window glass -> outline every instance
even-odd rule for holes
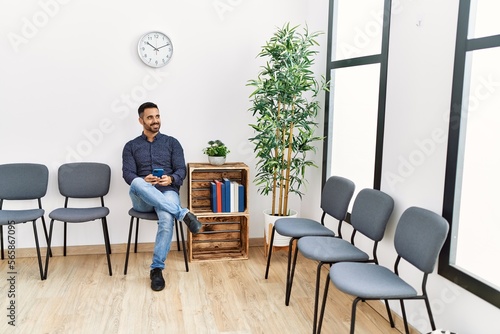
[[[379,91],[380,64],[367,65],[343,68],[332,70],[331,75],[330,105],[334,110],[331,129],[328,138],[330,138],[330,175],[340,175],[356,181],[356,188],[360,189],[373,186],[373,170],[375,162],[377,123]]]
[[[383,18],[384,0],[337,0],[335,3],[334,13],[335,13],[332,35],[332,61],[353,58],[381,53],[381,46],[383,27]]]
[[[468,38],[477,38],[494,35],[500,35],[500,21],[499,17],[500,13],[500,0],[473,0],[471,3],[469,26],[469,34]]]
[[[498,189],[500,189],[500,130],[500,63],[500,47],[469,52],[467,56],[470,72],[468,80],[469,89],[464,89],[464,104],[468,106],[467,110],[462,111],[461,133],[462,139],[460,143],[457,167],[457,183],[455,201],[454,225],[452,231],[452,248],[455,252],[451,254],[450,263],[500,289],[500,272],[496,266],[492,266],[500,252],[500,244],[497,239],[500,234],[500,212],[496,209],[498,205]],[[478,257],[484,260],[477,261]]]

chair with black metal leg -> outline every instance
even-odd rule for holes
[[[335,263],[348,261],[355,262],[371,262],[378,263],[377,254],[377,250],[378,242],[382,240],[389,219],[392,213],[394,205],[394,201],[391,196],[381,191],[373,189],[363,189],[357,195],[354,202],[350,218],[350,223],[353,229],[350,242],[340,238],[307,236],[300,239],[297,244],[298,251],[306,258],[318,261],[317,269],[315,295],[313,323],[313,333],[316,333],[321,272],[323,265],[327,264],[331,265]],[[360,234],[373,242],[372,254],[371,257],[363,250],[355,245],[355,239],[359,240]],[[329,282],[329,278],[327,278],[327,285]]]
[[[140,212],[133,209],[129,209],[129,214],[131,218],[130,220],[130,224],[127,247],[125,263],[124,268],[124,275],[127,274],[131,240],[134,227],[134,221],[136,225],[135,234],[135,238],[134,253],[137,253],[138,236],[139,230],[139,225],[140,219],[152,221],[158,221],[158,217],[156,212]],[[186,272],[189,272],[189,268],[187,254],[186,245],[184,237],[184,233],[182,223],[176,219],[174,221],[177,243],[177,249],[180,250],[180,245],[182,242],[182,247],[184,258]]]
[[[354,192],[355,186],[353,182],[346,178],[338,176],[331,176],[324,185],[321,196],[321,201],[320,206],[323,212],[320,222],[312,219],[302,218],[281,218],[276,221],[272,230],[268,255],[265,278],[268,278],[269,269],[273,246],[275,232],[291,238],[289,242],[288,257],[287,275],[285,295],[285,304],[289,305],[290,290],[293,282],[294,271],[292,271],[292,249],[295,241],[306,236],[324,236],[335,237],[335,232],[324,225],[326,216],[332,217],[338,221],[338,227],[339,235],[341,232],[341,225],[347,214],[348,207]],[[296,247],[293,259],[293,267],[294,269],[298,251]]]
[[[46,239],[48,240],[48,236],[44,216],[45,212],[42,206],[41,198],[45,196],[47,191],[49,171],[46,165],[30,163],[12,163],[0,165],[0,229],[1,259],[5,258],[4,249],[3,225],[8,226],[8,236],[7,241],[10,247],[15,241],[12,234],[15,233],[15,225],[21,223],[32,222],[36,249],[41,279],[44,279],[36,222],[40,217],[42,222]],[[27,203],[30,208],[9,210],[4,208],[4,202],[9,201],[22,201]],[[34,199],[38,204],[35,206],[30,204]],[[9,255],[9,260],[12,252],[10,250]],[[47,253],[50,254],[50,248]]]
[[[400,304],[406,333],[409,331],[404,304],[404,300],[424,300],[429,318],[432,330],[436,329],[426,289],[428,275],[433,272],[436,262],[449,230],[449,224],[443,217],[431,211],[417,207],[410,207],[404,211],[396,228],[394,239],[394,244],[397,254],[394,266],[394,271],[380,265],[369,263],[343,262],[334,264],[330,270],[330,279],[337,289],[355,297],[352,305],[350,334],[354,334],[357,302],[367,300],[399,300]],[[402,258],[411,264],[422,273],[421,289],[420,293],[400,276],[398,270]],[[394,322],[387,302],[386,304],[387,310],[391,327],[394,327]],[[323,311],[320,317],[320,325],[323,315]]]
[[[60,221],[64,223],[64,255],[66,255],[66,244],[67,226],[69,222],[71,224],[88,222],[96,220],[101,220],[103,232],[109,275],[112,276],[112,270],[110,258],[111,249],[107,221],[109,210],[104,203],[104,197],[109,191],[111,176],[111,170],[109,166],[103,163],[87,162],[81,162],[77,163],[69,163],[61,165],[58,170],[58,186],[60,194],[65,197],[64,207],[56,209],[50,212],[49,216],[51,219],[48,243],[49,248],[51,246],[53,227],[55,221]],[[89,201],[98,200],[100,205],[87,206],[82,203],[77,206],[69,206],[70,199],[74,200]],[[49,254],[47,254],[44,277],[47,278],[49,261]]]

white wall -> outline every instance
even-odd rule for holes
[[[208,140],[220,139],[230,146],[229,161],[242,161],[254,168],[253,148],[247,139],[253,134],[248,124],[254,121],[249,111],[251,87],[246,86],[247,81],[255,78],[263,61],[255,57],[277,28],[287,22],[294,24],[308,24],[310,31],[326,30],[328,1],[244,1],[224,0],[202,1],[143,1],[139,2],[44,0],[18,2],[1,0],[0,5],[0,21],[2,60],[0,64],[1,155],[0,163],[17,162],[37,162],[46,164],[50,171],[48,195],[43,199],[44,208],[49,211],[63,204],[57,189],[57,167],[62,163],[76,160],[105,162],[112,167],[111,189],[105,203],[110,207],[109,226],[112,243],[125,243],[128,230],[128,187],[121,177],[121,151],[126,141],[140,134],[142,129],[137,120],[137,106],[147,100],[157,102],[162,113],[162,131],[179,139],[184,148],[187,162],[203,162],[208,159],[201,153]],[[137,43],[140,35],[152,30],[161,30],[171,37],[175,52],[170,63],[162,69],[150,69],[141,62],[137,54]],[[82,226],[70,226],[68,241],[69,245],[102,244],[102,235],[99,222]],[[267,207],[253,186],[249,194],[250,216],[250,237],[263,237],[261,212]],[[18,227],[18,248],[33,247],[32,229],[27,225]],[[141,230],[142,241],[154,241],[155,226],[147,224]],[[54,245],[62,244],[62,229],[60,225],[55,230]],[[319,73],[325,70],[324,56],[319,56],[317,66]],[[186,204],[186,187],[182,187],[181,197]]]

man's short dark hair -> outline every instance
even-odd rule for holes
[[[145,109],[154,108],[159,109],[157,105],[154,103],[150,102],[146,102],[139,106],[138,111],[140,118]]]

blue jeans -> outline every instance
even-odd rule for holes
[[[180,207],[180,199],[179,194],[172,190],[161,192],[152,185],[141,178],[137,178],[132,181],[129,192],[134,210],[142,212],[150,212],[155,211],[158,217],[158,226],[153,255],[153,259],[150,269],[159,268],[164,269],[167,255],[170,249],[173,233],[174,219],[182,220],[189,209]]]

